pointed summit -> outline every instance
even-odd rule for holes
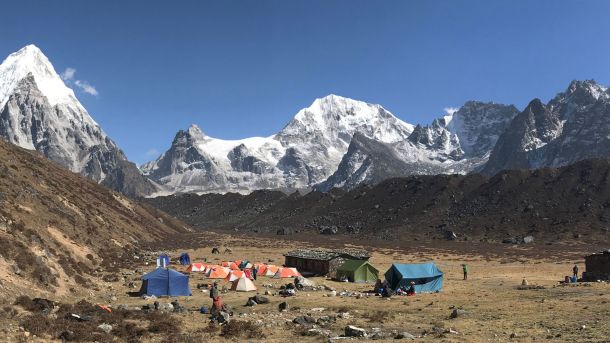
[[[19,82],[31,74],[35,81],[37,86],[52,106],[64,103],[72,104],[76,103],[80,106],[72,90],[66,86],[61,78],[57,73],[49,60],[37,46],[32,44],[24,47],[18,51],[9,55],[0,65],[0,107],[1,109],[17,86]]]

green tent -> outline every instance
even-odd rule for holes
[[[351,282],[366,282],[375,283],[377,280],[379,275],[379,271],[365,260],[346,260],[342,265],[337,268],[336,274],[336,278],[340,280],[344,278]]]

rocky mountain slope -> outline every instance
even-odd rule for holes
[[[325,180],[333,173],[345,153],[354,134],[358,133],[381,142],[391,143],[403,140],[410,134],[413,128],[395,117],[381,106],[332,95],[315,100],[311,106],[302,110],[277,134],[270,137],[256,137],[232,141],[218,139],[207,136],[195,125],[184,131],[179,131],[171,145],[170,149],[156,160],[143,165],[141,169],[146,175],[172,192],[189,191],[212,192],[225,192],[230,191],[247,192],[257,189],[296,189],[307,188]]]
[[[313,101],[310,107],[303,109],[277,134],[267,138],[257,137],[234,141],[227,141],[208,137],[194,124],[188,130],[178,132],[169,150],[157,159],[144,165],[141,170],[154,181],[165,186],[169,192],[247,192],[259,189],[276,189],[293,190],[314,187],[325,190],[335,187],[349,188],[364,182],[378,182],[388,177],[401,175],[439,173],[466,173],[483,164],[497,139],[518,112],[515,107],[490,103],[468,102],[456,112],[434,121],[430,127],[414,126],[401,121],[379,105],[370,104],[333,95]],[[383,170],[392,165],[393,169]]]
[[[187,225],[148,205],[141,205],[82,176],[73,173],[45,158],[39,152],[27,150],[0,140],[0,298],[9,295],[13,298],[23,290],[29,295],[54,293],[58,296],[70,295],[70,288],[94,287],[89,280],[92,275],[102,276],[101,272],[115,268],[126,258],[132,259],[134,252],[143,244],[164,239],[168,236],[190,230]]]
[[[550,166],[555,167],[567,165],[588,158],[610,156],[610,93],[607,88],[599,85],[594,81],[573,81],[565,92],[560,93],[547,104],[542,103],[539,99],[533,100],[512,122],[509,128],[502,134],[492,152],[489,161],[483,169],[484,173],[491,175],[505,169],[531,169]]]
[[[532,235],[537,239],[551,242],[574,238],[600,242],[610,242],[608,227],[610,220],[610,159],[594,159],[581,161],[560,169],[547,168],[538,170],[504,171],[490,178],[479,174],[457,175],[413,176],[386,180],[372,187],[360,186],[348,192],[336,189],[326,193],[314,191],[304,195],[267,191],[254,192],[250,195],[228,194],[206,194],[202,195],[186,194],[145,199],[151,204],[170,213],[200,229],[209,230],[221,229],[286,234],[302,232],[307,235],[316,234],[325,227],[336,227],[339,235],[356,236],[389,240],[447,239],[453,231],[459,240],[501,241],[507,239]]]
[[[74,172],[83,174],[97,182],[131,196],[148,194],[156,190],[154,184],[141,175],[135,164],[128,161],[124,154],[91,117],[77,99],[71,89],[66,86],[46,56],[35,45],[29,45],[7,57],[0,66],[0,136],[9,142],[24,148],[41,152],[47,157]]]

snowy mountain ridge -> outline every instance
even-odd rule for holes
[[[143,177],[135,165],[127,160],[124,154],[93,119],[77,99],[72,89],[66,86],[48,59],[36,45],[28,45],[7,57],[0,65],[0,136],[11,143],[27,149],[39,151],[47,157],[74,172],[83,174],[95,181],[130,195],[144,195],[153,192],[156,188],[151,182]]]

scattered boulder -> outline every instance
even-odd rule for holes
[[[263,296],[257,294],[257,295],[254,296],[250,298],[258,304],[265,304],[269,303],[269,299],[267,297]]]
[[[454,319],[461,316],[468,315],[466,314],[470,313],[465,310],[461,309],[454,309],[451,314],[450,317],[452,319]]]
[[[305,336],[315,336],[330,337],[332,334],[333,333],[329,330],[321,329],[317,328],[314,328],[310,329],[305,332],[304,333]]]
[[[529,244],[534,242],[534,237],[532,236],[525,236],[522,241],[525,244]]]
[[[334,235],[338,233],[338,227],[333,225],[334,226],[320,226],[319,228],[319,232],[320,234],[329,235]]]
[[[289,308],[289,306],[287,302],[283,302],[278,305],[278,308],[280,312],[285,311],[287,311]]]
[[[97,328],[106,333],[107,334],[109,334],[112,330],[113,329],[112,325],[105,323],[101,324],[97,327]]]
[[[349,325],[345,327],[345,336],[348,337],[367,337],[367,333],[365,329],[356,327],[357,326]]]
[[[316,323],[316,321],[313,317],[305,315],[301,316],[299,316],[293,319],[293,323],[303,326],[311,326]]]
[[[246,303],[245,306],[254,306],[258,304],[253,298],[249,298]]]
[[[416,338],[415,336],[407,332],[399,332],[393,337],[396,339],[411,339],[411,340]]]

